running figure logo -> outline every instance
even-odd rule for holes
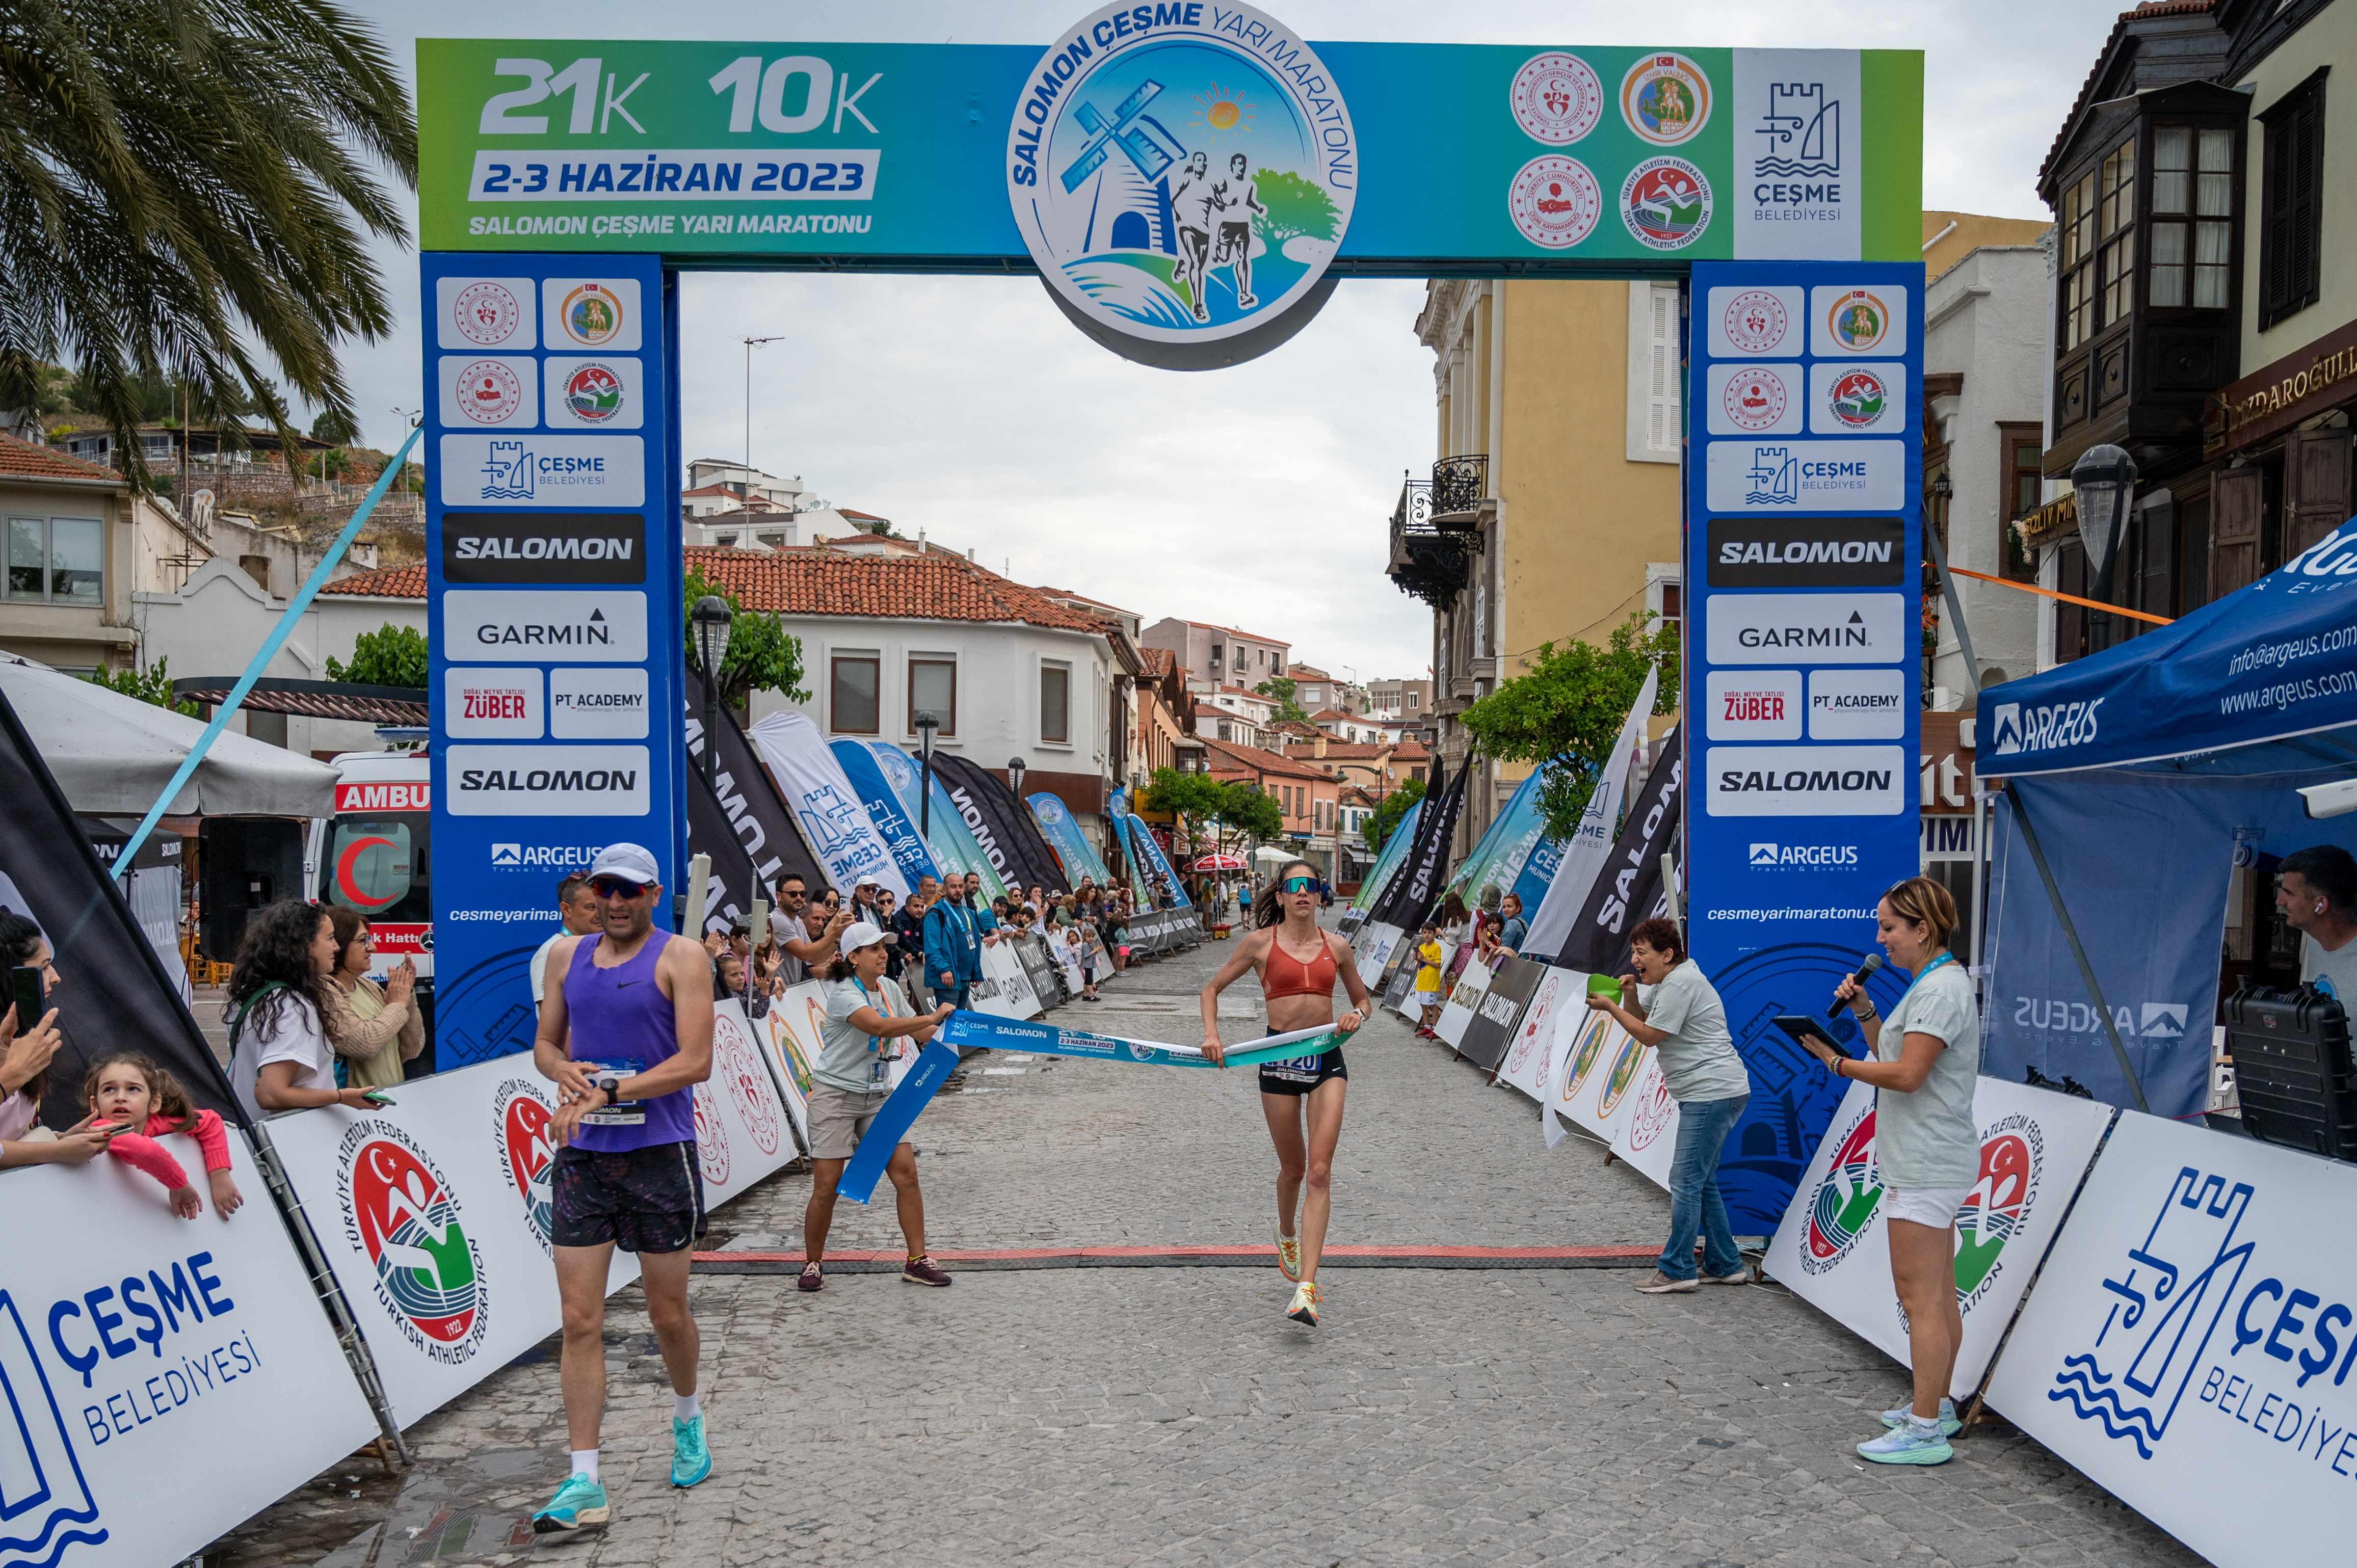
[[[1215,200],[1220,215],[1219,242],[1213,265],[1229,265],[1238,308],[1248,310],[1259,303],[1251,289],[1250,252],[1253,241],[1252,215],[1266,216],[1268,209],[1259,202],[1246,156],[1239,152],[1230,156],[1228,176],[1215,188]]]

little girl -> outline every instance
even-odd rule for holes
[[[154,1177],[167,1188],[171,1208],[179,1218],[193,1219],[203,1207],[182,1165],[155,1139],[167,1133],[191,1133],[200,1148],[216,1208],[225,1221],[244,1202],[231,1176],[228,1138],[221,1118],[213,1111],[195,1109],[183,1088],[170,1073],[140,1054],[118,1053],[102,1058],[90,1069],[83,1087],[93,1126],[121,1124],[139,1131],[119,1133],[108,1146],[111,1153]]]
[[[1415,1035],[1420,1037],[1436,1038],[1434,1026],[1440,1014],[1442,1003],[1442,965],[1448,950],[1441,942],[1437,927],[1428,918],[1422,926],[1415,955],[1420,961],[1415,983],[1415,996],[1422,1015]]]

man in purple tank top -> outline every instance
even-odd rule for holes
[[[533,1523],[540,1533],[605,1528],[611,1510],[598,1475],[597,1452],[605,1391],[602,1311],[613,1248],[639,1253],[647,1307],[674,1391],[673,1484],[693,1487],[712,1468],[696,1388],[699,1334],[686,1303],[692,1249],[701,1220],[692,1087],[710,1077],[714,1009],[710,961],[700,943],[653,928],[662,890],[656,861],[640,845],[616,843],[601,851],[587,876],[601,917],[598,933],[562,939],[547,950],[534,1061],[557,1086],[560,1107],[553,1122],[554,1251],[563,1317],[562,1383],[572,1454],[569,1477]]]

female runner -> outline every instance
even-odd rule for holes
[[[1201,1049],[1216,1065],[1224,1059],[1215,1015],[1220,993],[1251,968],[1262,982],[1268,1035],[1325,1026],[1348,1036],[1361,1026],[1371,1007],[1346,940],[1318,926],[1318,880],[1315,866],[1294,860],[1253,903],[1254,929],[1200,993],[1205,1033]],[[1261,1063],[1258,1078],[1263,1108],[1278,1158],[1276,1242],[1280,1270],[1297,1285],[1286,1316],[1306,1326],[1316,1327],[1320,1296],[1315,1278],[1330,1216],[1330,1167],[1341,1128],[1348,1076],[1340,1045],[1326,1054]],[[1336,1025],[1332,991],[1338,974],[1347,988],[1352,1007]],[[1294,1231],[1297,1203],[1300,1209],[1298,1236]]]

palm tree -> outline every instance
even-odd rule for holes
[[[328,0],[0,0],[0,407],[38,406],[49,361],[70,363],[135,479],[145,474],[134,435],[146,388],[170,377],[185,381],[195,415],[252,406],[274,420],[291,453],[296,436],[272,369],[300,397],[349,419],[352,412],[336,348],[348,336],[372,341],[393,329],[395,318],[361,231],[406,242],[405,223],[376,170],[414,187],[417,159],[414,113],[385,52],[367,27]]]

